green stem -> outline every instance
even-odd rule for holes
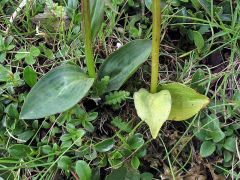
[[[153,23],[152,42],[152,63],[151,79],[151,83],[150,92],[152,93],[156,93],[157,91],[158,79],[158,75],[159,57],[160,41],[161,33],[161,14],[160,1],[158,0],[153,0],[152,10],[153,12]]]
[[[86,62],[89,76],[92,78],[95,78],[96,76],[95,68],[94,63],[94,59],[92,47],[92,43],[91,28],[91,24],[90,7],[89,0],[82,0],[82,5],[81,3],[82,8],[83,26],[84,35],[85,49]]]

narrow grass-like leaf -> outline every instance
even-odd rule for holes
[[[48,116],[68,110],[76,104],[86,95],[93,83],[94,79],[90,78],[81,71],[78,66],[69,65],[65,65],[56,68],[52,70],[40,79],[27,96],[21,111],[20,116],[21,119],[35,119],[42,118]]]
[[[107,89],[106,91],[110,92],[108,91],[118,90],[131,75],[136,72],[136,71],[140,65],[146,61],[150,54],[151,50],[151,41],[149,40],[135,40],[125,45],[119,49],[109,56],[101,66],[99,72],[99,79],[101,79],[105,76],[109,76],[110,78],[109,84]]]

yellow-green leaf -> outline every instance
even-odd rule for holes
[[[196,92],[194,89],[187,87],[187,86],[180,83],[168,83],[170,84],[161,85],[159,86],[159,90],[167,90],[171,93],[172,103],[171,112],[168,118],[170,120],[182,121],[190,118],[196,114],[209,103],[209,98]]]
[[[150,129],[151,134],[154,139],[157,137],[158,133],[164,122],[168,119],[171,109],[171,96],[168,90],[164,90],[154,94],[149,93],[148,91],[144,89],[140,89],[139,91],[134,93],[134,102],[137,113],[140,118],[147,123]]]

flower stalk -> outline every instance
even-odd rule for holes
[[[152,41],[152,55],[151,74],[151,82],[150,91],[151,93],[155,93],[157,92],[158,78],[159,60],[160,41],[161,35],[161,12],[160,1],[158,0],[153,0],[152,9],[153,22]]]
[[[90,9],[90,5],[89,0],[81,0],[82,4],[81,5],[82,9],[83,25],[84,37],[85,49],[86,63],[88,71],[89,77],[94,78],[96,77],[96,75],[94,63],[94,59],[92,47],[92,43],[91,26],[91,20]]]

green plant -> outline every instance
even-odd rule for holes
[[[13,23],[9,24],[9,18],[20,2],[4,0],[0,2],[1,25],[0,32],[6,45],[8,37],[13,37],[14,49],[5,51],[6,57],[0,68],[0,179],[46,179],[130,179],[192,179],[210,177],[225,179],[231,177],[239,179],[238,153],[239,119],[238,61],[239,57],[239,3],[230,0],[216,1],[203,0],[199,1],[160,0],[162,10],[160,58],[156,93],[151,93],[147,90],[142,89],[136,92],[139,87],[147,87],[151,76],[151,61],[145,62],[151,51],[151,41],[145,40],[130,41],[136,38],[150,39],[152,30],[151,13],[153,9],[152,0],[145,0],[146,8],[143,1],[123,0],[105,0],[90,0],[91,32],[91,42],[93,47],[95,78],[90,78],[86,64],[83,28],[80,23],[83,18],[80,8],[81,4],[78,0],[59,0],[50,5],[48,0],[38,0],[27,4],[18,14]],[[34,57],[35,64],[27,64],[25,58],[16,61],[15,57],[22,48],[28,55],[32,46],[40,50],[39,56]],[[29,112],[34,107],[33,113],[42,117],[32,116],[33,120],[20,119],[19,115],[24,101],[26,106],[27,100],[34,103],[28,106]],[[162,125],[168,119],[180,121],[189,117],[191,121],[166,123],[159,136],[156,124]],[[211,104],[192,119],[206,101],[205,96],[199,94],[211,96]],[[135,111],[133,100],[141,102],[136,104],[137,113],[149,126],[139,119]],[[182,82],[187,85],[177,83],[164,83],[173,81]],[[4,31],[6,27],[10,27],[7,35]],[[153,142],[151,135],[158,137]],[[56,72],[54,76],[49,76],[50,72]],[[136,74],[134,67],[140,67]],[[43,111],[44,107],[53,111]],[[69,106],[62,106],[70,101]],[[47,82],[42,80],[48,76]],[[207,166],[197,165],[207,163]],[[131,62],[137,62],[134,66]],[[158,122],[153,124],[151,120]],[[31,93],[27,94],[31,88]]]
[[[25,49],[20,49],[15,56],[15,60],[18,61],[23,60],[21,59],[25,59],[25,62],[30,65],[33,65],[36,61],[36,59],[34,59],[40,55],[40,50],[36,47],[32,46],[29,51],[23,50]]]
[[[10,36],[9,37],[5,39],[0,35],[0,63],[3,63],[6,59],[7,52],[15,48],[15,46],[16,45],[12,44],[13,38],[14,37]]]
[[[193,131],[195,134],[196,138],[202,141],[202,143],[200,149],[200,155],[203,157],[207,157],[213,155],[213,153],[215,153],[223,155],[224,166],[227,167],[231,166],[232,160],[233,162],[233,157],[236,150],[236,136],[237,136],[236,132],[240,127],[238,124],[233,124],[222,128],[217,116],[213,114],[211,114],[211,115],[201,119],[200,122],[195,122],[196,129],[195,127]]]
[[[139,117],[148,124],[153,138],[156,138],[160,129],[163,124],[167,119],[171,120],[180,121],[185,120],[190,118],[200,111],[204,107],[209,103],[209,99],[205,96],[199,94],[194,90],[182,84],[178,83],[171,83],[163,85],[158,86],[159,53],[160,41],[161,35],[160,31],[161,19],[161,15],[160,0],[153,0],[152,7],[153,18],[152,49],[152,66],[150,93],[144,89],[140,89],[138,92],[134,93],[134,101],[137,112]]]
[[[91,44],[92,42],[91,31],[89,31],[91,23],[89,3],[88,1],[82,1],[82,9],[85,47],[86,61],[89,77],[82,72],[76,65],[64,65],[56,68],[45,75],[32,89],[28,95],[23,106],[20,116],[23,119],[35,119],[44,117],[68,110],[81,100],[88,92],[92,86],[99,86],[98,81],[107,76],[109,77],[109,82],[105,92],[107,92],[119,89],[124,83],[137,69],[142,63],[146,61],[150,53],[151,47],[150,41],[146,40],[136,40],[129,43],[113,53],[102,64],[98,73],[98,78],[96,78]],[[101,90],[100,94],[103,94],[104,90]],[[45,97],[49,100],[44,101]],[[59,106],[55,106],[55,104],[59,104]],[[96,90],[96,88],[92,88]]]

